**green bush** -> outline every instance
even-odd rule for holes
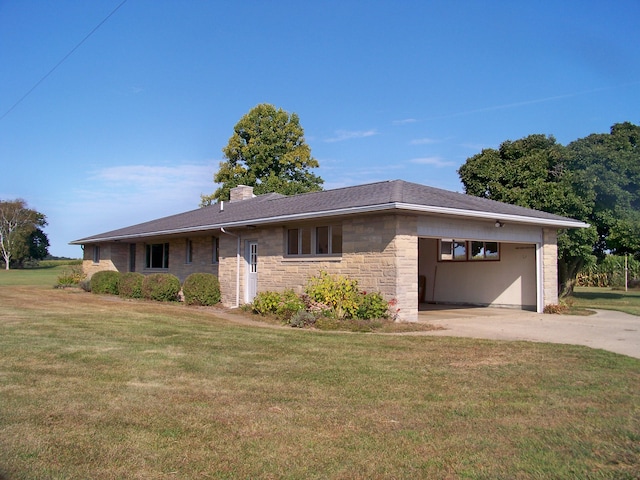
[[[261,315],[276,314],[281,298],[280,293],[271,291],[266,291],[260,292],[254,297],[252,304],[254,312]]]
[[[285,290],[281,295],[281,301],[276,314],[286,321],[290,320],[296,313],[305,309],[305,305],[301,298],[292,290]]]
[[[145,276],[142,286],[142,297],[146,299],[160,301],[177,301],[181,286],[178,278],[172,274],[164,273],[156,273]]]
[[[65,268],[61,274],[57,278],[57,287],[60,288],[75,286],[79,285],[81,281],[85,279],[86,275],[83,270],[82,265],[72,265],[67,268]]]
[[[207,306],[214,305],[220,302],[221,298],[220,287],[218,277],[209,273],[193,273],[186,278],[182,287],[185,303],[189,305],[198,305]]]
[[[315,324],[317,318],[313,314],[305,310],[299,310],[290,318],[289,323],[292,327],[303,328],[307,326],[311,326]]]
[[[360,297],[360,301],[357,312],[357,318],[366,320],[373,319],[381,319],[389,317],[389,303],[385,300],[381,294],[377,292],[365,293]]]
[[[91,283],[90,279],[86,279],[86,278],[79,282],[79,287],[86,292],[91,292]]]
[[[116,271],[106,270],[100,271],[93,274],[91,278],[91,292],[98,294],[107,294],[118,295],[119,289],[120,273]]]
[[[277,316],[287,322],[298,312],[305,309],[305,304],[299,296],[292,290],[286,290],[282,293],[269,291],[258,293],[254,299],[253,304],[253,310],[257,313],[263,315],[272,314]]]
[[[119,293],[120,296],[128,298],[135,298],[137,299],[142,298],[142,285],[145,278],[143,274],[136,272],[128,272],[122,274],[120,278]]]
[[[318,276],[310,278],[306,287],[305,291],[313,301],[330,306],[338,318],[353,318],[357,316],[360,301],[357,280],[348,278],[341,276],[333,276],[323,271]]]

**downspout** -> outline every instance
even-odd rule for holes
[[[224,227],[221,227],[221,232],[223,233],[237,238],[237,254],[236,277],[236,300],[234,308],[239,308],[240,290],[240,272],[241,250],[241,241],[240,236],[229,232],[224,229]]]

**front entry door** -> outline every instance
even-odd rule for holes
[[[248,303],[252,302],[257,293],[258,279],[258,243],[250,240],[247,244],[247,285],[245,302]]]

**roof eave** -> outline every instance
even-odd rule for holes
[[[533,217],[529,216],[512,214],[500,214],[500,213],[442,207],[430,206],[402,203],[397,203],[396,208],[403,210],[454,216],[490,220],[505,222],[540,226],[553,227],[561,229],[568,228],[587,228],[591,225],[580,221],[567,218],[557,219]]]
[[[383,204],[334,209],[296,214],[250,219],[234,222],[224,222],[193,227],[186,227],[175,229],[154,231],[145,233],[91,237],[70,242],[71,245],[78,245],[111,241],[119,241],[205,231],[218,230],[222,228],[240,228],[250,226],[262,225],[336,216],[349,215],[389,210],[402,210],[421,213],[426,213],[496,221],[550,227],[561,229],[566,228],[586,228],[590,225],[580,221],[568,219],[548,219],[510,214],[501,214],[490,212],[422,205],[399,202],[392,202]]]

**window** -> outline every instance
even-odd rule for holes
[[[443,239],[439,241],[439,261],[468,261],[499,260],[499,242],[468,241],[462,241],[450,239]]]
[[[212,263],[215,264],[219,263],[219,238],[213,235],[212,240]]]
[[[470,249],[470,260],[499,260],[499,251],[498,242],[484,242],[472,241]]]
[[[169,243],[164,243],[160,244],[146,244],[146,260],[145,267],[151,269],[165,269],[169,267]]]
[[[191,239],[186,239],[185,263],[188,264],[192,263],[193,259],[193,243]]]
[[[94,264],[98,264],[100,261],[100,246],[96,245],[94,246],[93,247],[93,259],[92,259]]]
[[[440,257],[439,257],[441,261],[465,261],[467,257],[467,247],[466,242],[462,241],[450,240],[441,240],[440,243]]]
[[[312,228],[306,227],[287,229],[287,255],[294,256],[311,256],[312,254],[319,255],[333,255],[342,253],[342,227],[339,225],[331,225]]]

